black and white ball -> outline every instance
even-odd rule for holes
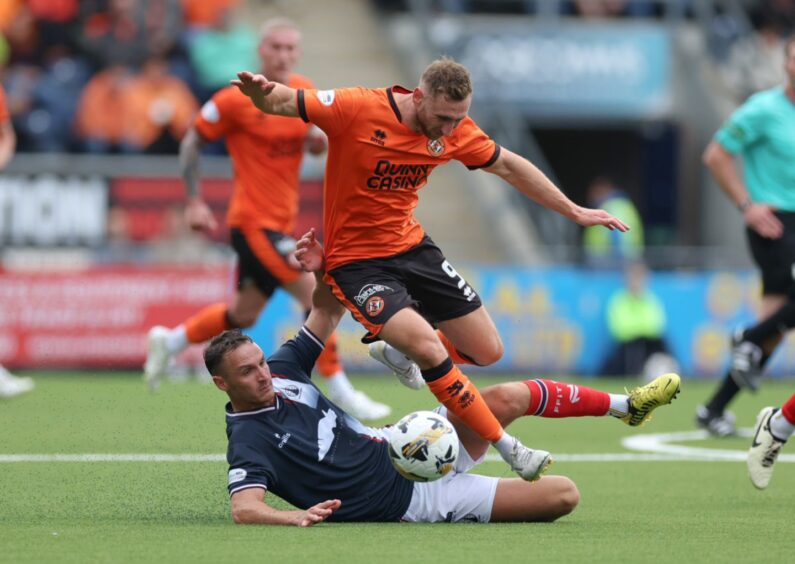
[[[406,415],[392,428],[389,443],[389,456],[396,470],[409,480],[426,482],[441,478],[453,469],[458,456],[459,442],[455,429],[448,420],[435,412],[427,411],[418,411]]]

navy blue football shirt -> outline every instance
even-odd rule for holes
[[[324,344],[306,328],[302,327],[298,335],[278,349],[267,361],[272,375],[276,399],[273,406],[246,412],[233,412],[230,403],[226,405],[229,475],[228,488],[230,495],[247,488],[263,488],[275,494],[303,510],[328,499],[341,499],[342,505],[328,519],[335,521],[398,521],[405,513],[412,497],[413,483],[400,475],[391,464],[387,452],[387,439],[384,431],[365,426],[329,401],[311,381],[310,374]]]

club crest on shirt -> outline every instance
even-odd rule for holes
[[[367,314],[371,317],[375,317],[383,311],[385,303],[383,298],[379,296],[371,296],[367,301],[365,305],[365,309]]]
[[[439,139],[433,140],[429,139],[427,143],[427,150],[430,155],[436,157],[440,156],[444,153],[445,149],[445,145],[443,140]]]

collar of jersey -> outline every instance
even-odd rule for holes
[[[232,411],[231,401],[226,404],[226,413],[227,417],[233,417],[233,418],[257,415],[267,412],[272,411],[279,409],[280,405],[280,399],[277,394],[275,397],[275,404],[272,406],[257,409],[253,410],[240,412],[236,412]]]
[[[397,105],[396,101],[394,97],[394,92],[402,94],[411,94],[412,91],[400,85],[394,85],[387,89],[387,94],[390,105],[398,120],[398,121],[402,123],[402,115]]]

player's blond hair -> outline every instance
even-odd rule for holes
[[[421,77],[420,84],[427,95],[434,96],[441,94],[453,101],[462,101],[472,94],[472,85],[469,71],[462,65],[447,57],[443,57],[434,61],[426,68]]]
[[[296,31],[300,35],[300,30],[296,23],[290,19],[285,17],[275,17],[265,20],[261,25],[259,31],[259,37],[260,41],[266,39],[273,31],[281,29],[288,29]]]

